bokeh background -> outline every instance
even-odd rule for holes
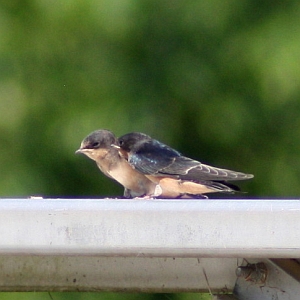
[[[299,197],[300,191],[300,2],[296,0],[277,1],[237,0],[160,1],[156,0],[1,0],[0,8],[0,197],[25,197],[39,195],[46,197],[115,197],[123,194],[122,188],[101,174],[91,160],[74,154],[82,139],[93,130],[103,128],[110,129],[118,136],[133,131],[142,131],[173,147],[188,156],[209,164],[255,174],[255,179],[241,185],[247,197]],[[165,297],[169,299],[184,299],[177,295],[142,295],[142,299]],[[68,296],[55,293],[55,300]],[[9,294],[0,294],[0,299],[9,299]],[[100,299],[112,294],[95,294]],[[81,295],[72,293],[72,299]],[[113,295],[114,299],[125,296]]]

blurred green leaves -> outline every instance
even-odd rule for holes
[[[0,152],[0,193],[2,197],[35,195],[71,197],[90,196],[117,196],[122,194],[122,188],[100,174],[95,165],[83,157],[73,155],[82,139],[93,130],[106,127],[119,135],[132,131],[142,131],[173,146],[183,153],[210,164],[239,170],[255,174],[255,178],[245,188],[251,196],[290,197],[299,195],[299,173],[300,119],[299,115],[300,77],[299,3],[295,1],[280,2],[268,1],[178,1],[168,2],[144,0],[108,1],[16,1],[2,1],[0,8]]]

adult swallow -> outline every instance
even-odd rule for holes
[[[118,140],[120,154],[124,157],[133,168],[161,187],[161,194],[157,197],[167,198],[201,196],[202,194],[219,192],[232,193],[239,190],[236,186],[226,181],[236,181],[249,179],[254,177],[253,175],[215,167],[207,165],[193,159],[183,156],[177,151],[145,134],[138,132],[134,132],[122,136]]]
[[[124,194],[125,198],[147,196],[160,193],[160,188],[153,182],[137,171],[132,168],[124,158],[120,156],[118,149],[116,149],[116,145],[118,145],[118,140],[112,132],[107,130],[96,130],[90,134],[83,140],[79,149],[74,153],[82,153],[91,159],[95,161],[100,170],[108,177],[113,179],[123,185],[125,189]]]

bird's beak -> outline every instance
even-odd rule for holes
[[[121,149],[119,148],[121,147],[115,144],[111,144],[112,147],[117,149]]]
[[[80,148],[74,152],[76,153],[74,154],[77,154],[84,153],[84,149]]]

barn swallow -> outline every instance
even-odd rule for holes
[[[251,174],[247,174],[230,170],[218,168],[204,164],[200,162],[182,155],[177,151],[145,134],[137,132],[133,132],[122,136],[118,140],[118,146],[120,155],[124,157],[133,168],[138,171],[160,187],[162,191],[158,197],[165,198],[198,197],[207,197],[201,194],[220,192],[231,193],[240,190],[234,185],[226,181],[246,180],[255,177]]]
[[[127,198],[154,195],[160,193],[160,187],[158,186],[140,173],[132,168],[124,158],[120,156],[119,151],[113,145],[118,145],[118,140],[111,131],[105,130],[97,130],[88,135],[82,142],[80,148],[74,153],[82,153],[91,159],[95,161],[100,170],[108,177],[113,179],[123,185],[125,189],[123,194]]]

